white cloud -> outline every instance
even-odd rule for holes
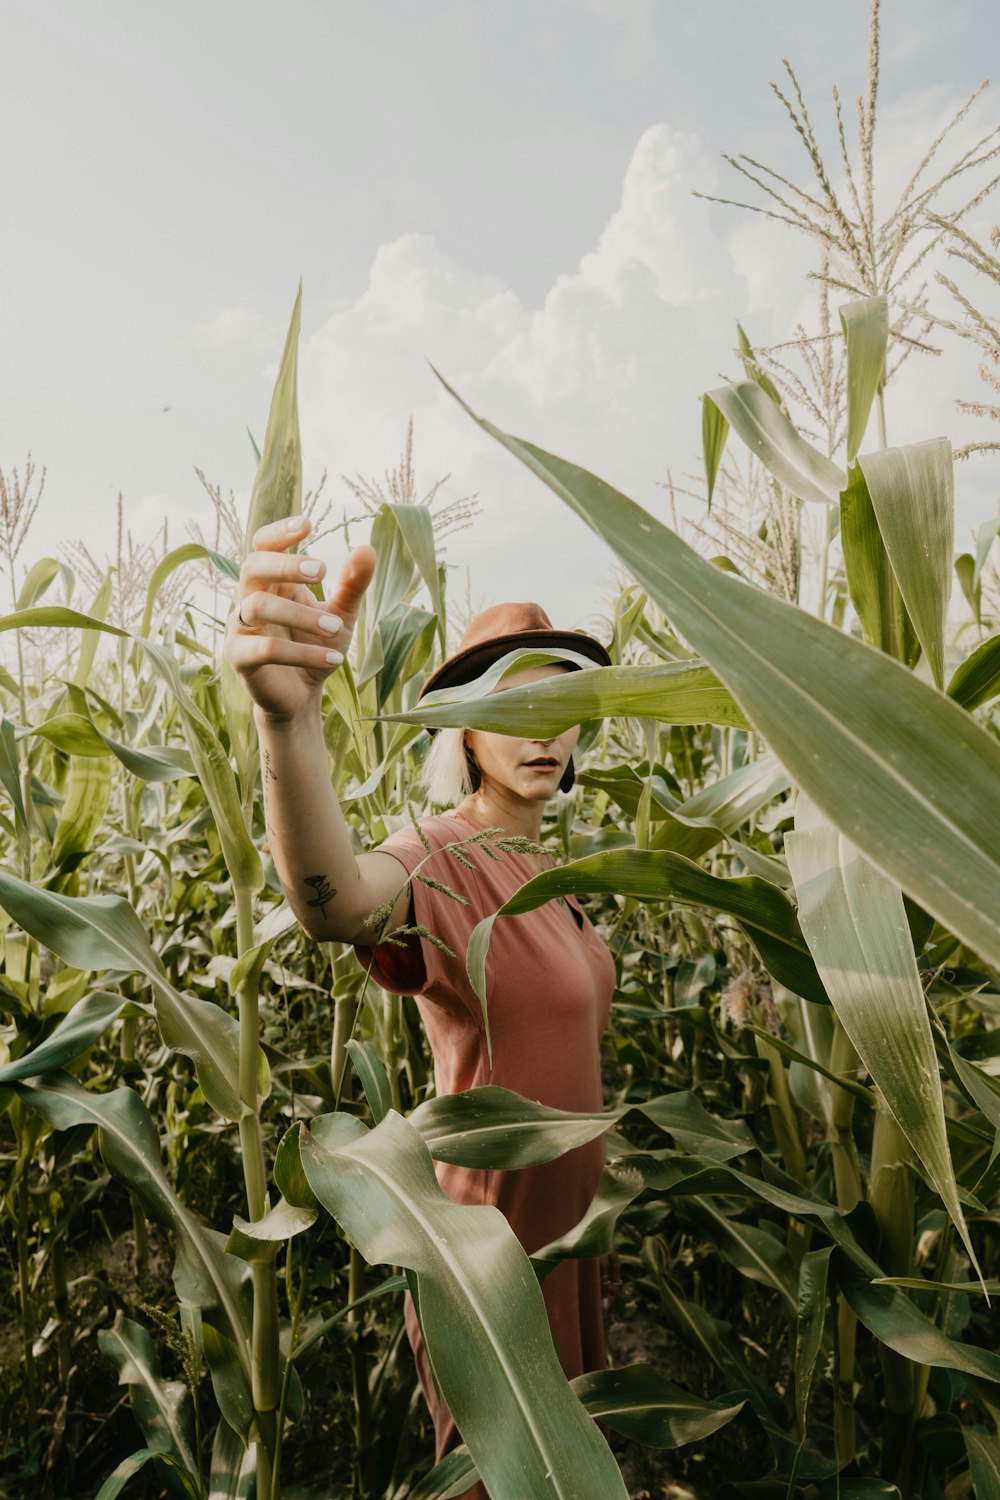
[[[657,124],[642,134],[625,175],[621,203],[575,271],[559,277],[538,309],[529,309],[502,282],[462,267],[426,235],[406,235],[377,251],[365,293],[344,305],[304,344],[300,382],[304,437],[311,466],[323,461],[335,472],[379,474],[394,460],[407,414],[414,413],[419,472],[428,479],[450,471],[452,495],[478,489],[485,510],[474,531],[454,538],[448,556],[471,567],[473,594],[486,601],[537,596],[555,618],[577,619],[595,608],[612,556],[571,513],[465,417],[438,386],[424,360],[428,357],[474,408],[504,427],[588,467],[654,508],[662,508],[663,493],[655,487],[670,463],[683,470],[696,463],[700,440],[699,393],[714,382],[745,293],[706,203],[692,196],[692,188],[712,186],[716,167],[696,137]]]
[[[191,334],[192,340],[201,348],[216,349],[242,342],[258,330],[260,318],[258,313],[244,305],[221,309],[212,319],[193,327]]]

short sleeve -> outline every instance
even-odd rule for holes
[[[465,962],[469,931],[481,915],[473,874],[466,870],[444,852],[429,859],[425,873],[447,885],[462,898],[459,902],[415,879],[412,883],[414,922],[446,945],[447,951],[417,933],[405,939],[405,946],[384,943],[378,946],[354,944],[356,958],[367,971],[371,962],[371,977],[388,992],[419,996],[435,987],[441,999],[440,986],[456,994],[464,988]],[[390,834],[373,852],[391,854],[410,875],[429,855],[419,832],[409,824]],[[435,854],[457,832],[447,819],[442,827],[431,817],[420,824]],[[471,890],[464,889],[471,879]]]

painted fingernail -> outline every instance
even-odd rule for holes
[[[322,566],[321,562],[317,560],[307,559],[300,563],[300,570],[303,575],[312,578],[318,575]]]
[[[335,650],[330,650],[325,653],[325,658],[327,662],[333,665],[338,665],[342,663],[344,659],[343,653]]]
[[[319,622],[320,628],[330,633],[337,633],[342,627],[342,620],[337,616],[330,614],[322,614],[319,618]]]
[[[299,529],[302,523],[302,516],[289,516],[286,521],[286,526],[289,531]]]

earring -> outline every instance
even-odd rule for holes
[[[465,759],[472,792],[475,793],[480,787],[482,780],[482,774],[473,754],[467,743],[465,744]]]
[[[562,792],[567,793],[571,790],[575,782],[575,769],[573,760],[571,755],[560,781],[559,787]]]

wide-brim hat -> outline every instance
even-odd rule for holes
[[[519,648],[555,648],[576,651],[600,666],[611,666],[611,658],[606,648],[594,638],[582,631],[556,629],[543,608],[535,602],[495,604],[475,616],[464,633],[457,650],[426,679],[418,696],[418,701],[433,690],[461,686],[475,679],[506,654]],[[565,667],[580,671],[578,664],[566,661]],[[433,736],[438,727],[427,726]]]

